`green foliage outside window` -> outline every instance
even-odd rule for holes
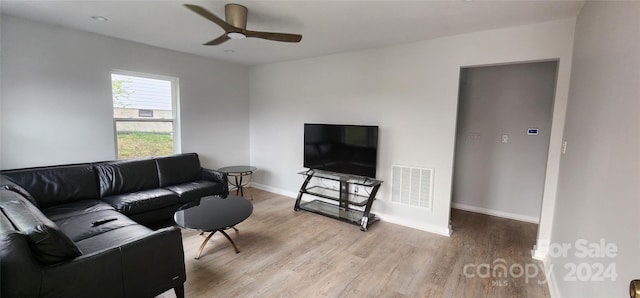
[[[145,157],[156,156],[160,156],[173,154],[174,150],[173,145],[173,137],[171,134],[159,133],[137,132],[133,132],[129,133],[117,133],[118,155],[118,159],[125,159]]]

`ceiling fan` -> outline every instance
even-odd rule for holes
[[[300,42],[303,36],[298,34],[279,33],[271,32],[252,31],[246,29],[248,9],[242,5],[229,3],[225,5],[225,17],[226,21],[221,19],[201,6],[189,4],[184,4],[184,6],[199,15],[213,22],[222,28],[226,32],[215,39],[203,44],[204,45],[219,45],[231,39],[243,39],[248,37],[257,38],[283,42]]]

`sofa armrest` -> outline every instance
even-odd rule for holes
[[[218,182],[222,184],[224,191],[222,197],[226,197],[229,193],[228,182],[228,174],[220,171],[210,169],[202,168],[202,179],[205,180],[209,181]]]
[[[180,230],[174,227],[170,227],[155,231],[125,243],[119,246],[113,246],[97,252],[81,256],[70,261],[45,267],[44,272],[41,292],[44,296],[63,297],[153,297],[172,288],[181,287],[186,279],[184,263],[184,255]]]
[[[17,184],[16,184],[10,180],[7,176],[0,174],[0,189],[5,189],[13,191],[18,193],[25,197],[28,200],[35,206],[40,209],[40,207],[38,203],[29,192]]]
[[[127,297],[150,297],[158,295],[172,288],[178,288],[182,289],[183,284],[186,280],[186,274],[184,260],[184,253],[182,241],[181,232],[177,227],[167,227],[153,232],[152,234],[133,242],[121,246],[123,269],[123,276],[125,295]]]
[[[124,297],[123,276],[123,264],[119,247],[111,247],[111,248],[94,253],[81,256],[69,261],[43,267],[42,283],[40,296],[53,297]]]
[[[42,268],[33,257],[26,236],[16,232],[17,233],[0,234],[0,297],[39,297],[42,274]]]

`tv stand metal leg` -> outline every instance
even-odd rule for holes
[[[364,232],[368,231],[367,230],[368,222],[368,214],[364,215],[363,216],[361,219],[361,225],[360,230]]]
[[[375,186],[374,186],[369,196],[367,203],[363,212],[363,216],[361,220],[361,231],[367,231],[371,208],[376,195],[380,186],[381,185],[377,185]]]
[[[300,205],[301,199],[304,193],[306,193],[306,188],[308,184],[313,176],[313,174],[309,174],[305,179],[301,187],[297,198],[294,207],[294,211],[299,211],[300,209]]]

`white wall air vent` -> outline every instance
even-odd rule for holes
[[[402,166],[393,165],[392,168],[392,192],[391,201],[396,203],[425,208],[430,210],[432,206],[433,188],[434,170],[430,168],[422,168]]]

